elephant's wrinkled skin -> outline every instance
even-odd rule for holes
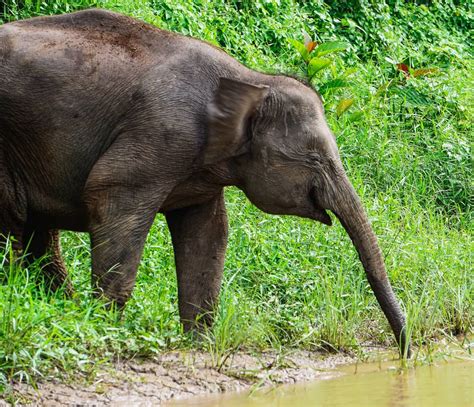
[[[193,327],[197,315],[211,309],[219,293],[227,239],[227,221],[222,189],[229,185],[237,185],[256,206],[268,213],[297,215],[330,224],[329,209],[337,216],[353,241],[375,294],[401,346],[405,347],[404,318],[387,278],[379,246],[360,201],[344,172],[334,138],[326,123],[320,98],[308,87],[289,77],[265,75],[246,68],[222,51],[204,42],[167,32],[122,15],[99,9],[9,23],[0,27],[0,231],[3,236],[14,236],[18,250],[27,248],[33,259],[50,252],[52,260],[43,267],[53,287],[65,284],[71,289],[59,250],[58,229],[90,232],[91,237],[93,283],[96,291],[124,306],[132,291],[145,239],[157,212],[165,213],[172,237],[178,278],[180,314],[186,329]]]

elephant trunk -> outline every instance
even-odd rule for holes
[[[339,192],[335,195],[341,197],[336,200],[335,208],[331,208],[343,226],[350,237],[358,253],[366,273],[367,278],[372,289],[395,335],[402,357],[405,351],[408,358],[410,356],[410,352],[406,337],[405,326],[405,318],[396,299],[386,273],[385,267],[381,251],[378,244],[377,239],[371,227],[364,209],[358,196],[351,184],[346,178],[343,184],[344,193]]]

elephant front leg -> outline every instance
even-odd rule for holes
[[[92,284],[97,296],[103,296],[113,301],[121,308],[125,305],[131,294],[135,284],[136,275],[146,238],[157,211],[175,185],[176,180],[169,173],[157,174],[152,173],[156,165],[153,146],[147,146],[139,142],[141,135],[123,133],[94,166],[87,180],[83,197],[87,210],[92,252]],[[170,180],[165,180],[166,175]]]
[[[185,331],[211,324],[213,320],[213,312],[216,305],[221,284],[228,233],[228,226],[223,191],[217,197],[206,203],[182,209],[171,211],[166,213],[167,222],[171,233],[174,250],[178,284],[179,312]]]
[[[139,208],[135,211],[129,211],[125,212],[119,211],[108,213],[99,221],[93,222],[90,227],[92,254],[92,283],[95,294],[99,297],[105,297],[114,302],[119,308],[123,308],[134,288],[137,270],[141,257],[145,241],[155,215],[154,211]]]

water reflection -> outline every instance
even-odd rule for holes
[[[343,406],[412,407],[425,406],[430,407],[439,406],[474,407],[474,360],[464,360],[428,366],[423,366],[412,369],[402,370],[395,368],[396,364],[369,364],[356,367],[346,367],[340,377],[304,385],[284,386],[273,390],[251,395],[246,394],[194,399],[179,403],[173,403],[173,405],[201,407],[270,407]]]

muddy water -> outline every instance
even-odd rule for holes
[[[263,407],[350,406],[404,407],[421,406],[432,407],[437,406],[474,407],[474,360],[463,360],[461,361],[443,362],[430,366],[424,366],[402,370],[397,367],[397,362],[368,364],[355,366],[348,366],[338,371],[333,378],[303,385],[285,386],[268,391],[216,397],[198,398],[169,405],[201,407]]]

